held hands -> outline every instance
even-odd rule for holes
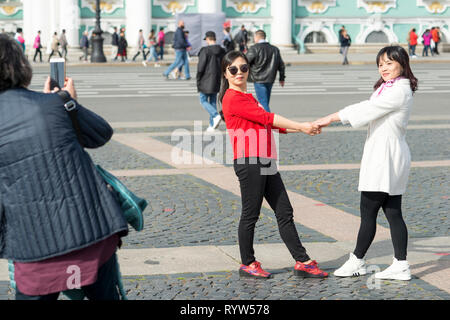
[[[68,92],[72,98],[76,100],[77,98],[77,94],[75,88],[74,83],[72,78],[66,78],[65,80],[64,87],[61,89]],[[61,90],[57,87],[53,88],[53,91],[51,88],[51,79],[52,78],[48,77],[45,83],[43,92],[46,93],[55,93]]]
[[[321,133],[321,127],[317,124],[310,122],[305,122],[300,124],[302,125],[302,126],[299,131],[309,135],[312,136],[314,136]]]
[[[315,124],[322,128],[323,127],[325,127],[329,126],[332,122],[332,121],[331,117],[327,116],[322,118],[321,118],[315,121],[314,120],[314,125]]]
[[[313,122],[314,124],[319,126],[321,128],[329,126],[332,123],[341,121],[338,111],[337,113],[331,114],[325,117],[319,119]]]

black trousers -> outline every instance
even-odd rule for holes
[[[254,250],[253,246],[255,226],[260,214],[263,198],[265,198],[275,213],[281,238],[286,245],[292,256],[297,261],[304,262],[310,260],[300,240],[293,219],[293,209],[291,205],[284,185],[280,175],[276,169],[274,160],[268,163],[269,160],[256,158],[242,158],[234,161],[234,169],[240,183],[242,206],[242,212],[238,231],[238,235],[241,258],[244,265],[248,265],[255,261]]]
[[[81,288],[88,299],[91,300],[103,301],[108,300],[120,300],[117,284],[117,257],[114,253],[109,260],[99,268],[98,274],[96,282],[90,285],[82,287]],[[29,296],[22,293],[16,287],[16,300],[28,300],[51,301],[57,300],[59,296],[59,292],[41,296]]]
[[[42,62],[42,55],[41,48],[36,48],[35,50],[35,54],[33,60],[35,62],[36,62],[36,58],[39,53],[40,62]]]
[[[379,209],[382,208],[389,223],[392,241],[394,249],[394,255],[397,260],[406,260],[407,251],[408,235],[407,228],[402,216],[401,205],[402,195],[390,196],[389,194],[382,192],[362,192],[361,195],[360,209],[361,215],[361,223],[358,235],[356,247],[354,253],[357,258],[362,259],[365,255],[375,236],[376,230],[376,222]]]

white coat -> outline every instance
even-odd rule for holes
[[[339,116],[343,124],[349,123],[352,127],[357,128],[368,124],[368,132],[361,163],[358,191],[373,191],[384,192],[390,195],[400,195],[404,193],[407,186],[411,160],[410,151],[405,139],[406,130],[413,102],[413,98],[409,79],[397,79],[392,85],[388,83],[386,87],[381,86],[373,93],[370,99],[347,107],[339,111]]]

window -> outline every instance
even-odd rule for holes
[[[310,32],[305,38],[305,43],[327,43],[327,41],[324,33],[322,32]]]
[[[389,41],[387,35],[382,31],[373,31],[368,35],[366,39],[366,43],[389,43]]]

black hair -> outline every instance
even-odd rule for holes
[[[255,33],[255,35],[256,35],[264,39],[266,39],[266,35],[265,31],[264,31],[260,29],[261,30],[257,30]]]
[[[222,104],[223,98],[225,94],[229,87],[229,85],[228,81],[225,77],[226,71],[229,66],[238,58],[240,57],[244,59],[247,63],[248,65],[248,60],[247,56],[243,53],[239,51],[230,51],[224,56],[222,60],[221,67],[222,74],[220,90],[218,95],[218,99],[220,103],[221,106]]]
[[[25,56],[22,49],[15,40],[6,34],[0,34],[0,92],[14,88],[26,87],[30,84],[32,77],[32,68]]]
[[[409,55],[403,47],[399,46],[388,46],[381,49],[378,53],[376,59],[376,63],[378,67],[380,60],[386,53],[387,58],[394,61],[398,62],[401,66],[403,70],[401,76],[407,78],[410,82],[410,86],[413,93],[418,89],[418,79],[414,75],[411,69],[409,61]],[[374,90],[378,89],[384,82],[384,81],[381,77],[374,86]]]

